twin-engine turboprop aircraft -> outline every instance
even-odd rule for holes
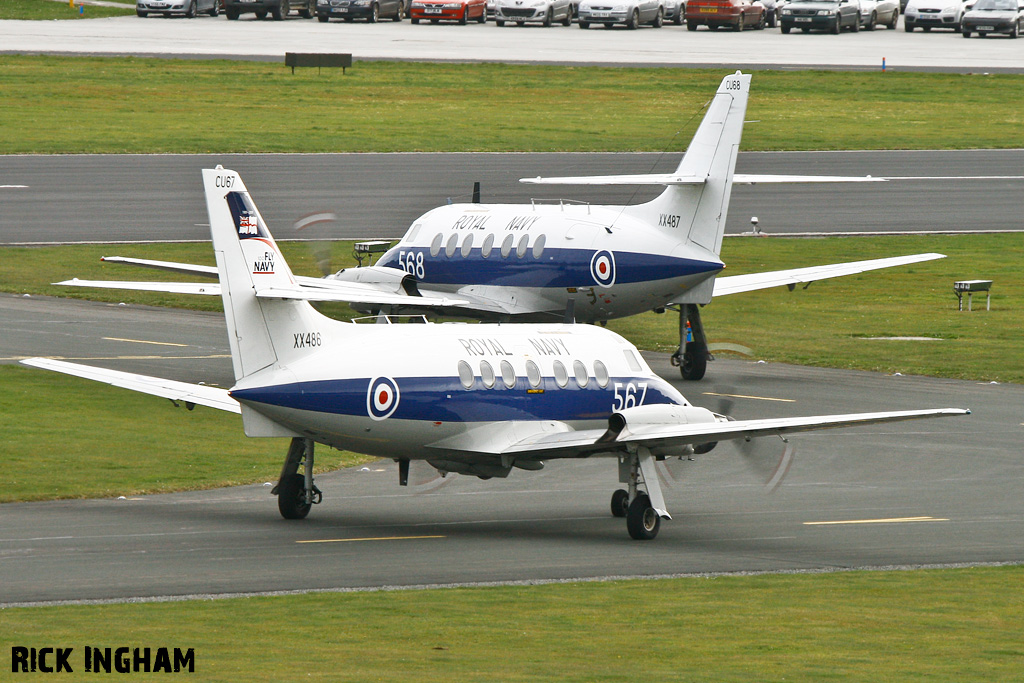
[[[286,518],[303,518],[321,497],[312,476],[315,443],[398,460],[401,484],[407,483],[410,460],[424,460],[443,474],[453,472],[486,478],[507,476],[513,468],[538,471],[549,458],[617,458],[620,480],[628,486],[612,495],[612,513],[625,517],[630,535],[636,539],[654,539],[662,518],[669,518],[654,465],[658,458],[688,454],[718,441],[906,419],[966,414],[965,410],[943,409],[735,421],[690,404],[680,393],[650,370],[632,343],[598,326],[563,324],[355,324],[322,316],[306,300],[321,298],[322,290],[300,287],[237,173],[219,167],[202,171],[235,379],[230,391],[42,358],[25,359],[25,364],[75,375],[170,399],[240,413],[247,436],[292,438],[276,488],[280,512]]]
[[[720,255],[732,183],[866,182],[882,178],[858,177],[754,175],[734,174],[749,92],[750,75],[737,73],[724,78],[677,170],[670,174],[522,179],[528,183],[666,186],[662,194],[650,202],[631,206],[588,205],[563,201],[522,205],[498,204],[456,204],[437,207],[417,219],[400,242],[371,267],[345,269],[325,280],[299,279],[300,286],[317,288],[322,298],[339,292],[365,311],[415,312],[434,311],[494,321],[600,322],[653,310],[679,309],[680,346],[673,357],[684,379],[702,379],[711,356],[698,309],[716,296],[813,281],[939,258],[942,254],[921,254],[737,276],[718,276],[724,267]],[[215,277],[215,268],[114,257],[106,259]],[[68,285],[158,289],[158,283],[72,281]],[[170,290],[217,294],[217,286],[176,284]]]

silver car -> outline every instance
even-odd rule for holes
[[[592,24],[604,24],[608,29],[617,24],[623,24],[629,29],[634,29],[643,24],[648,24],[659,29],[664,23],[665,12],[662,0],[581,0],[578,10],[578,25],[585,30]]]
[[[214,17],[218,16],[220,7],[220,0],[137,0],[136,7],[136,15],[143,18],[151,14],[157,14],[163,16],[180,15],[191,18],[200,13],[206,13]]]
[[[861,22],[861,27],[871,32],[878,24],[893,30],[896,29],[900,11],[898,0],[860,0]]]
[[[571,25],[575,8],[572,0],[495,0],[493,16],[497,26],[502,26],[507,22],[514,22],[521,26],[528,22],[533,23],[540,23],[546,26],[551,26],[556,20],[566,26]]]

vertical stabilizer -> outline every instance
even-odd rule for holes
[[[260,299],[256,291],[270,289],[293,289],[297,286],[293,275],[237,172],[218,167],[202,171],[214,250],[216,257],[236,382],[274,364],[288,362],[298,355],[291,344],[297,333],[318,329],[323,318],[305,301]]]
[[[705,249],[717,256],[720,252],[737,156],[741,138],[749,92],[751,76],[738,71],[723,80],[674,175],[707,178],[703,184],[680,184],[667,186],[664,192],[651,202],[628,208],[626,212]]]

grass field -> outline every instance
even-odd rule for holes
[[[53,2],[49,0],[1,0],[0,5],[0,20],[8,19],[19,20],[49,20],[86,19],[116,16],[134,15],[134,6],[122,8],[88,5],[71,7],[68,2]],[[125,5],[134,5],[130,0],[119,0]]]
[[[724,76],[721,69],[642,69],[483,64],[436,64],[397,62],[360,62],[346,74],[302,69],[293,74],[281,63],[118,58],[75,58],[0,56],[0,153],[68,153],[157,152],[182,153],[394,151],[591,151],[682,150],[687,144],[703,107]],[[1024,75],[764,71],[754,75],[743,143],[743,150],[978,148],[1024,147]]]
[[[1024,567],[1001,568],[704,578],[558,585],[292,596],[157,604],[0,609],[0,651],[15,645],[77,646],[71,662],[81,664],[83,647],[195,647],[195,681],[651,681],[1019,681],[1024,670]],[[76,667],[75,675],[60,675],[60,680],[101,679]],[[35,680],[20,674],[10,680]]]

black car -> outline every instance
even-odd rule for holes
[[[782,33],[787,34],[794,28],[799,28],[805,33],[811,30],[826,30],[834,34],[839,34],[843,28],[848,28],[853,32],[859,31],[860,23],[860,8],[858,0],[792,0],[779,11],[778,19]]]
[[[348,21],[358,18],[374,23],[381,18],[389,18],[397,22],[402,21],[406,14],[406,0],[317,0],[316,13],[319,22],[326,22],[331,18],[336,18]]]
[[[240,14],[253,12],[258,19],[264,19],[269,14],[276,20],[282,20],[292,9],[296,9],[300,15],[306,18],[311,18],[315,15],[316,0],[224,0],[224,10],[228,20],[237,20]]]

